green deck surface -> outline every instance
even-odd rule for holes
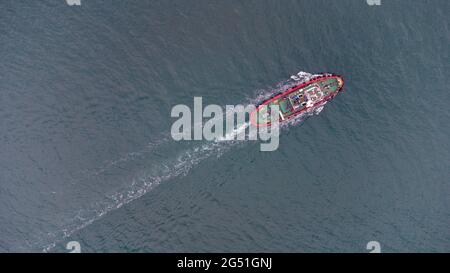
[[[294,113],[302,110],[308,106],[302,106],[302,102],[306,103],[307,100],[310,100],[310,105],[320,101],[325,97],[339,90],[339,84],[337,78],[326,78],[310,84],[277,99],[271,102],[264,107],[260,107],[258,111],[257,124],[266,124],[270,122],[270,117],[268,109],[271,105],[277,104],[283,116],[286,118]]]

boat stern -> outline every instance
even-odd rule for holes
[[[270,125],[270,112],[269,108],[267,104],[263,105],[258,106],[256,110],[251,113],[250,117],[250,121],[252,125],[257,126],[266,126]]]

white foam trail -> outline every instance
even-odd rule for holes
[[[111,211],[120,208],[124,205],[129,203],[141,197],[162,182],[177,177],[181,177],[187,175],[190,170],[202,161],[212,156],[219,157],[232,146],[232,142],[209,142],[196,147],[191,148],[180,153],[173,160],[162,163],[156,167],[138,174],[133,179],[130,185],[105,198],[104,200],[92,204],[86,208],[79,210],[73,218],[67,222],[66,227],[59,232],[47,234],[54,238],[55,242],[46,245],[43,249],[44,253],[50,251],[56,246],[56,243],[69,237],[78,231],[89,225]]]
[[[153,151],[161,145],[168,142],[172,140],[170,136],[163,136],[157,140],[148,143],[143,149],[125,154],[119,158],[114,160],[104,162],[101,166],[96,168],[93,170],[86,170],[79,172],[85,176],[96,176],[101,174],[120,164],[120,163],[127,162],[131,160],[135,160],[144,155],[149,153]]]
[[[227,133],[223,136],[216,139],[215,141],[217,142],[228,141],[236,139],[238,135],[245,133],[246,128],[249,127],[249,123],[247,122],[243,124],[242,124],[238,127],[233,129],[232,131]]]
[[[76,212],[73,218],[67,221],[64,228],[60,231],[55,233],[47,233],[46,237],[53,242],[44,244],[43,251],[46,252],[50,251],[55,247],[57,243],[71,236],[76,232],[86,227],[106,214],[127,204],[141,197],[145,194],[164,181],[178,177],[186,176],[190,170],[204,160],[212,156],[219,157],[240,141],[223,141],[229,139],[233,139],[248,128],[249,123],[245,123],[213,142],[208,142],[195,147],[190,148],[180,153],[175,158],[166,161],[156,166],[152,166],[149,170],[145,170],[135,176],[129,185],[108,196],[103,200],[92,204]],[[305,81],[317,76],[306,72],[299,72],[296,76],[287,81],[281,83],[274,89],[259,91],[256,97],[249,99],[249,103],[256,104],[278,93]],[[163,143],[170,143],[170,138],[166,137],[158,141],[150,144],[144,149],[140,151],[129,153],[116,160],[108,162],[89,175],[96,176],[121,163],[135,160],[144,154],[148,154]],[[302,121],[308,116],[313,115],[315,111],[309,111],[290,120],[282,125],[282,128],[286,128],[290,125],[295,125]],[[232,112],[230,111],[224,114],[224,117]],[[318,114],[323,109],[323,105],[317,113]]]

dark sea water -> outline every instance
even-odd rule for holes
[[[67,241],[79,241],[83,252],[268,252],[365,252],[368,241],[379,241],[383,252],[450,252],[450,19],[450,2],[446,0],[382,0],[381,6],[369,6],[365,0],[239,1],[115,1],[81,0],[82,6],[68,6],[64,0],[44,1],[2,0],[0,4],[0,252],[37,251],[66,252]],[[282,90],[288,79],[300,71],[312,73],[331,72],[343,75],[346,81],[345,91],[325,106],[321,113],[281,131],[280,148],[274,152],[260,152],[258,142],[215,144],[207,141],[175,142],[170,135],[172,107],[179,104],[193,105],[193,96],[202,96],[204,104],[242,104],[256,101],[258,97]]]

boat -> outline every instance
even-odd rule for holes
[[[271,105],[278,105],[279,109],[279,121],[282,122],[286,121],[302,113],[304,113],[322,106],[335,97],[338,93],[342,91],[345,82],[341,76],[332,74],[325,74],[314,78],[295,86],[259,104],[256,108],[250,115],[250,121],[253,126],[271,126]]]

